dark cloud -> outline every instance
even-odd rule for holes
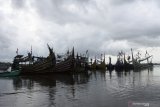
[[[26,0],[11,0],[12,5],[17,8],[24,8],[26,3]]]
[[[114,5],[121,5],[131,3],[137,0],[111,0],[111,3]]]
[[[37,11],[41,17],[47,20],[54,21],[52,22],[60,24],[73,23],[77,23],[85,21],[84,18],[86,14],[87,16],[88,12],[87,8],[90,3],[93,4],[90,0],[66,0],[68,1],[64,0],[42,0],[39,2],[36,1],[32,3],[32,4]],[[94,8],[96,8],[95,6]]]

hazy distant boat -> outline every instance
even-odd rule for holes
[[[117,61],[115,65],[115,70],[118,71],[122,71],[126,68],[127,68],[128,63],[126,62],[125,57],[125,53],[123,53],[122,51],[118,53],[120,54],[117,55]],[[124,55],[124,56],[123,57],[123,55]]]
[[[123,71],[133,70],[134,68],[134,66],[133,61],[130,61],[130,57],[129,55],[126,61],[125,53],[121,51],[121,53],[120,51],[117,57],[117,61],[115,65],[115,70],[118,71],[122,71],[125,70]],[[132,63],[131,64],[131,62],[132,62]]]
[[[91,62],[90,69],[93,70],[106,70],[105,56],[105,53],[104,55],[104,59],[102,59],[102,55],[104,54],[101,54],[101,60],[97,60],[95,56],[95,58],[93,63],[92,64],[92,60],[91,58]]]
[[[97,64],[97,69],[100,70],[106,70],[106,66],[105,61],[106,60],[102,61],[101,60],[100,64]]]
[[[148,56],[142,59],[141,60],[139,56],[137,56],[139,57],[135,59],[133,56],[133,52],[131,48],[132,56],[132,61],[134,69],[148,68],[153,66],[153,64],[151,60],[149,63],[149,58],[153,57],[152,56],[151,54],[150,56],[146,50],[146,54],[148,54]],[[140,62],[144,61],[147,60],[147,63],[142,63]],[[139,53],[137,54],[139,55]]]
[[[96,59],[97,61],[96,57],[93,63],[92,64],[92,60],[91,58],[91,62],[90,69],[92,70],[96,70],[97,66],[97,62]]]

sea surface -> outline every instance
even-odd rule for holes
[[[145,69],[137,71],[87,71],[89,72],[73,75],[62,74],[48,75],[26,76],[22,76],[11,78],[0,78],[0,107],[160,107],[160,66],[154,66],[153,68]]]

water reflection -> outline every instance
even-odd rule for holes
[[[22,76],[15,78],[0,78],[0,106],[5,107],[14,105],[17,107],[27,106],[32,107],[55,107],[53,106],[60,107],[78,107],[82,106],[84,107],[88,106],[95,107],[128,107],[128,101],[134,101],[149,102],[152,106],[154,103],[154,107],[159,106],[158,103],[160,99],[160,90],[156,90],[160,88],[160,72],[159,74],[160,67],[139,70],[121,71],[122,72],[114,71],[89,71],[85,73],[78,74],[72,75],[63,74],[48,75],[26,76]]]
[[[60,82],[65,84],[66,85],[82,84],[84,84],[88,82],[89,78],[89,76],[92,74],[87,72],[86,73],[76,74],[61,74],[45,75],[29,76],[22,76],[15,78],[13,78],[13,85],[15,90],[18,90],[22,88],[32,89],[37,83],[42,86],[48,87],[52,88],[50,87],[55,87],[57,82]]]

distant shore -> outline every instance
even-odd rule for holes
[[[160,65],[160,63],[153,63],[153,65]]]

